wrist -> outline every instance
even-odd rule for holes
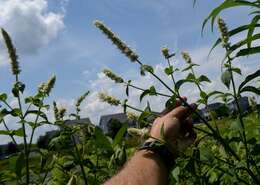
[[[156,156],[165,166],[168,170],[169,172],[174,166],[176,157],[178,157],[171,152],[165,142],[151,138],[150,138],[147,140],[140,146],[139,151],[145,151],[151,155]]]

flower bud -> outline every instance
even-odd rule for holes
[[[162,53],[165,58],[168,59],[170,55],[169,54],[169,49],[165,47],[164,46],[161,50]]]
[[[186,62],[186,63],[191,64],[192,62],[191,58],[188,52],[181,52],[181,54],[183,58]]]

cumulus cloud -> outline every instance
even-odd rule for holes
[[[51,41],[57,37],[57,36],[64,27],[64,21],[63,23],[64,15],[64,10],[58,13],[52,12],[48,10],[48,4],[47,0],[0,0],[0,27],[2,27],[8,31],[12,37],[14,41],[16,46],[20,53],[29,54],[33,54],[37,52],[40,48],[46,45]]]

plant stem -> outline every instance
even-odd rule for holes
[[[30,151],[31,147],[34,134],[35,130],[37,126],[38,120],[40,116],[40,113],[42,106],[39,106],[36,118],[35,119],[34,124],[32,129],[32,133],[31,134],[29,143],[28,147],[28,151],[30,155]],[[42,103],[44,99],[44,96],[41,100]]]
[[[19,151],[18,143],[17,145],[17,143],[13,136],[14,135],[9,134],[9,135],[11,138],[13,142],[16,146]],[[6,123],[4,119],[2,119],[1,122],[3,122],[5,128],[9,133],[10,131],[10,129],[8,128]]]
[[[29,166],[29,160],[27,144],[26,136],[26,132],[24,116],[26,116],[23,113],[22,105],[21,103],[20,92],[18,92],[18,96],[17,96],[20,112],[21,110],[20,120],[21,118],[23,132],[24,148],[25,157],[26,171],[26,184],[29,185],[30,181]],[[15,78],[16,82],[19,82],[19,79],[17,74],[16,73]]]
[[[171,76],[174,86],[176,92],[179,97],[180,95],[179,91],[176,87],[176,82],[172,73]],[[167,58],[168,67],[171,67],[170,60],[171,59]]]
[[[129,105],[126,105],[127,107],[139,112],[145,112],[142,110]],[[158,116],[160,115],[156,113],[150,112],[152,115]]]
[[[83,164],[82,165],[82,161],[79,150],[78,149],[77,144],[75,140],[75,136],[72,134],[71,138],[72,138],[73,143],[76,153],[79,163],[83,177],[85,184],[85,185],[89,184],[87,182],[87,179]]]

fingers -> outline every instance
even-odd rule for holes
[[[175,117],[181,121],[183,121],[188,117],[192,114],[191,113],[195,111],[197,107],[196,104],[191,104],[190,107],[188,107],[180,106],[174,109],[168,113],[171,117]]]

